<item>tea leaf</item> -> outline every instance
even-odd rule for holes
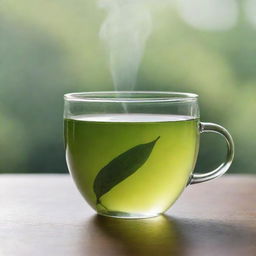
[[[97,199],[97,203],[100,203],[100,197],[107,193],[109,191],[115,186],[138,170],[148,159],[152,151],[155,144],[160,137],[148,143],[144,144],[140,144],[134,147],[119,155],[111,161],[104,167],[100,170],[95,179],[93,187]]]

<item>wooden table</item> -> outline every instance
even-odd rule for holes
[[[88,256],[156,255],[161,256],[170,255],[181,256],[185,255],[198,256],[226,256],[233,255],[246,256],[256,256],[256,176],[228,175],[212,182],[189,186],[173,207],[163,216],[145,220],[121,220],[97,216],[84,201],[76,189],[69,175],[0,175],[0,256],[7,256]]]

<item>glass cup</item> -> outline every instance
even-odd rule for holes
[[[231,136],[226,129],[217,124],[200,122],[199,116],[198,96],[193,93],[121,91],[119,92],[93,92],[71,93],[65,95],[64,118],[65,140],[65,151],[68,168],[81,194],[93,209],[102,215],[123,218],[144,218],[156,216],[166,211],[176,200],[187,185],[203,182],[222,176],[229,169],[234,157],[234,144]],[[225,138],[227,145],[227,153],[226,160],[215,170],[203,174],[193,173],[198,154],[200,134],[204,132],[211,132],[220,134]]]

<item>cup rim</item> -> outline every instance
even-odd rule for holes
[[[164,102],[192,102],[197,101],[198,95],[194,93],[179,92],[163,91],[93,91],[87,92],[77,92],[64,94],[64,100],[67,101],[90,102],[113,102],[120,103],[124,102],[129,103],[140,103],[147,102],[145,103]]]

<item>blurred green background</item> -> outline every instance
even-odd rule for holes
[[[105,11],[99,8],[97,1],[83,0],[0,0],[0,121],[0,172],[67,172],[64,156],[63,141],[63,93],[81,91],[114,90],[104,46],[98,35],[101,24],[106,15]],[[236,157],[229,173],[256,173],[256,135],[256,17],[256,0],[237,0],[192,0],[160,1],[151,1],[152,9],[153,29],[148,41],[139,71],[136,90],[162,90],[192,92],[200,94],[201,120],[219,123],[228,129],[233,136],[236,147]],[[197,169],[204,170],[215,167],[225,158],[225,142],[216,135],[203,135]]]

